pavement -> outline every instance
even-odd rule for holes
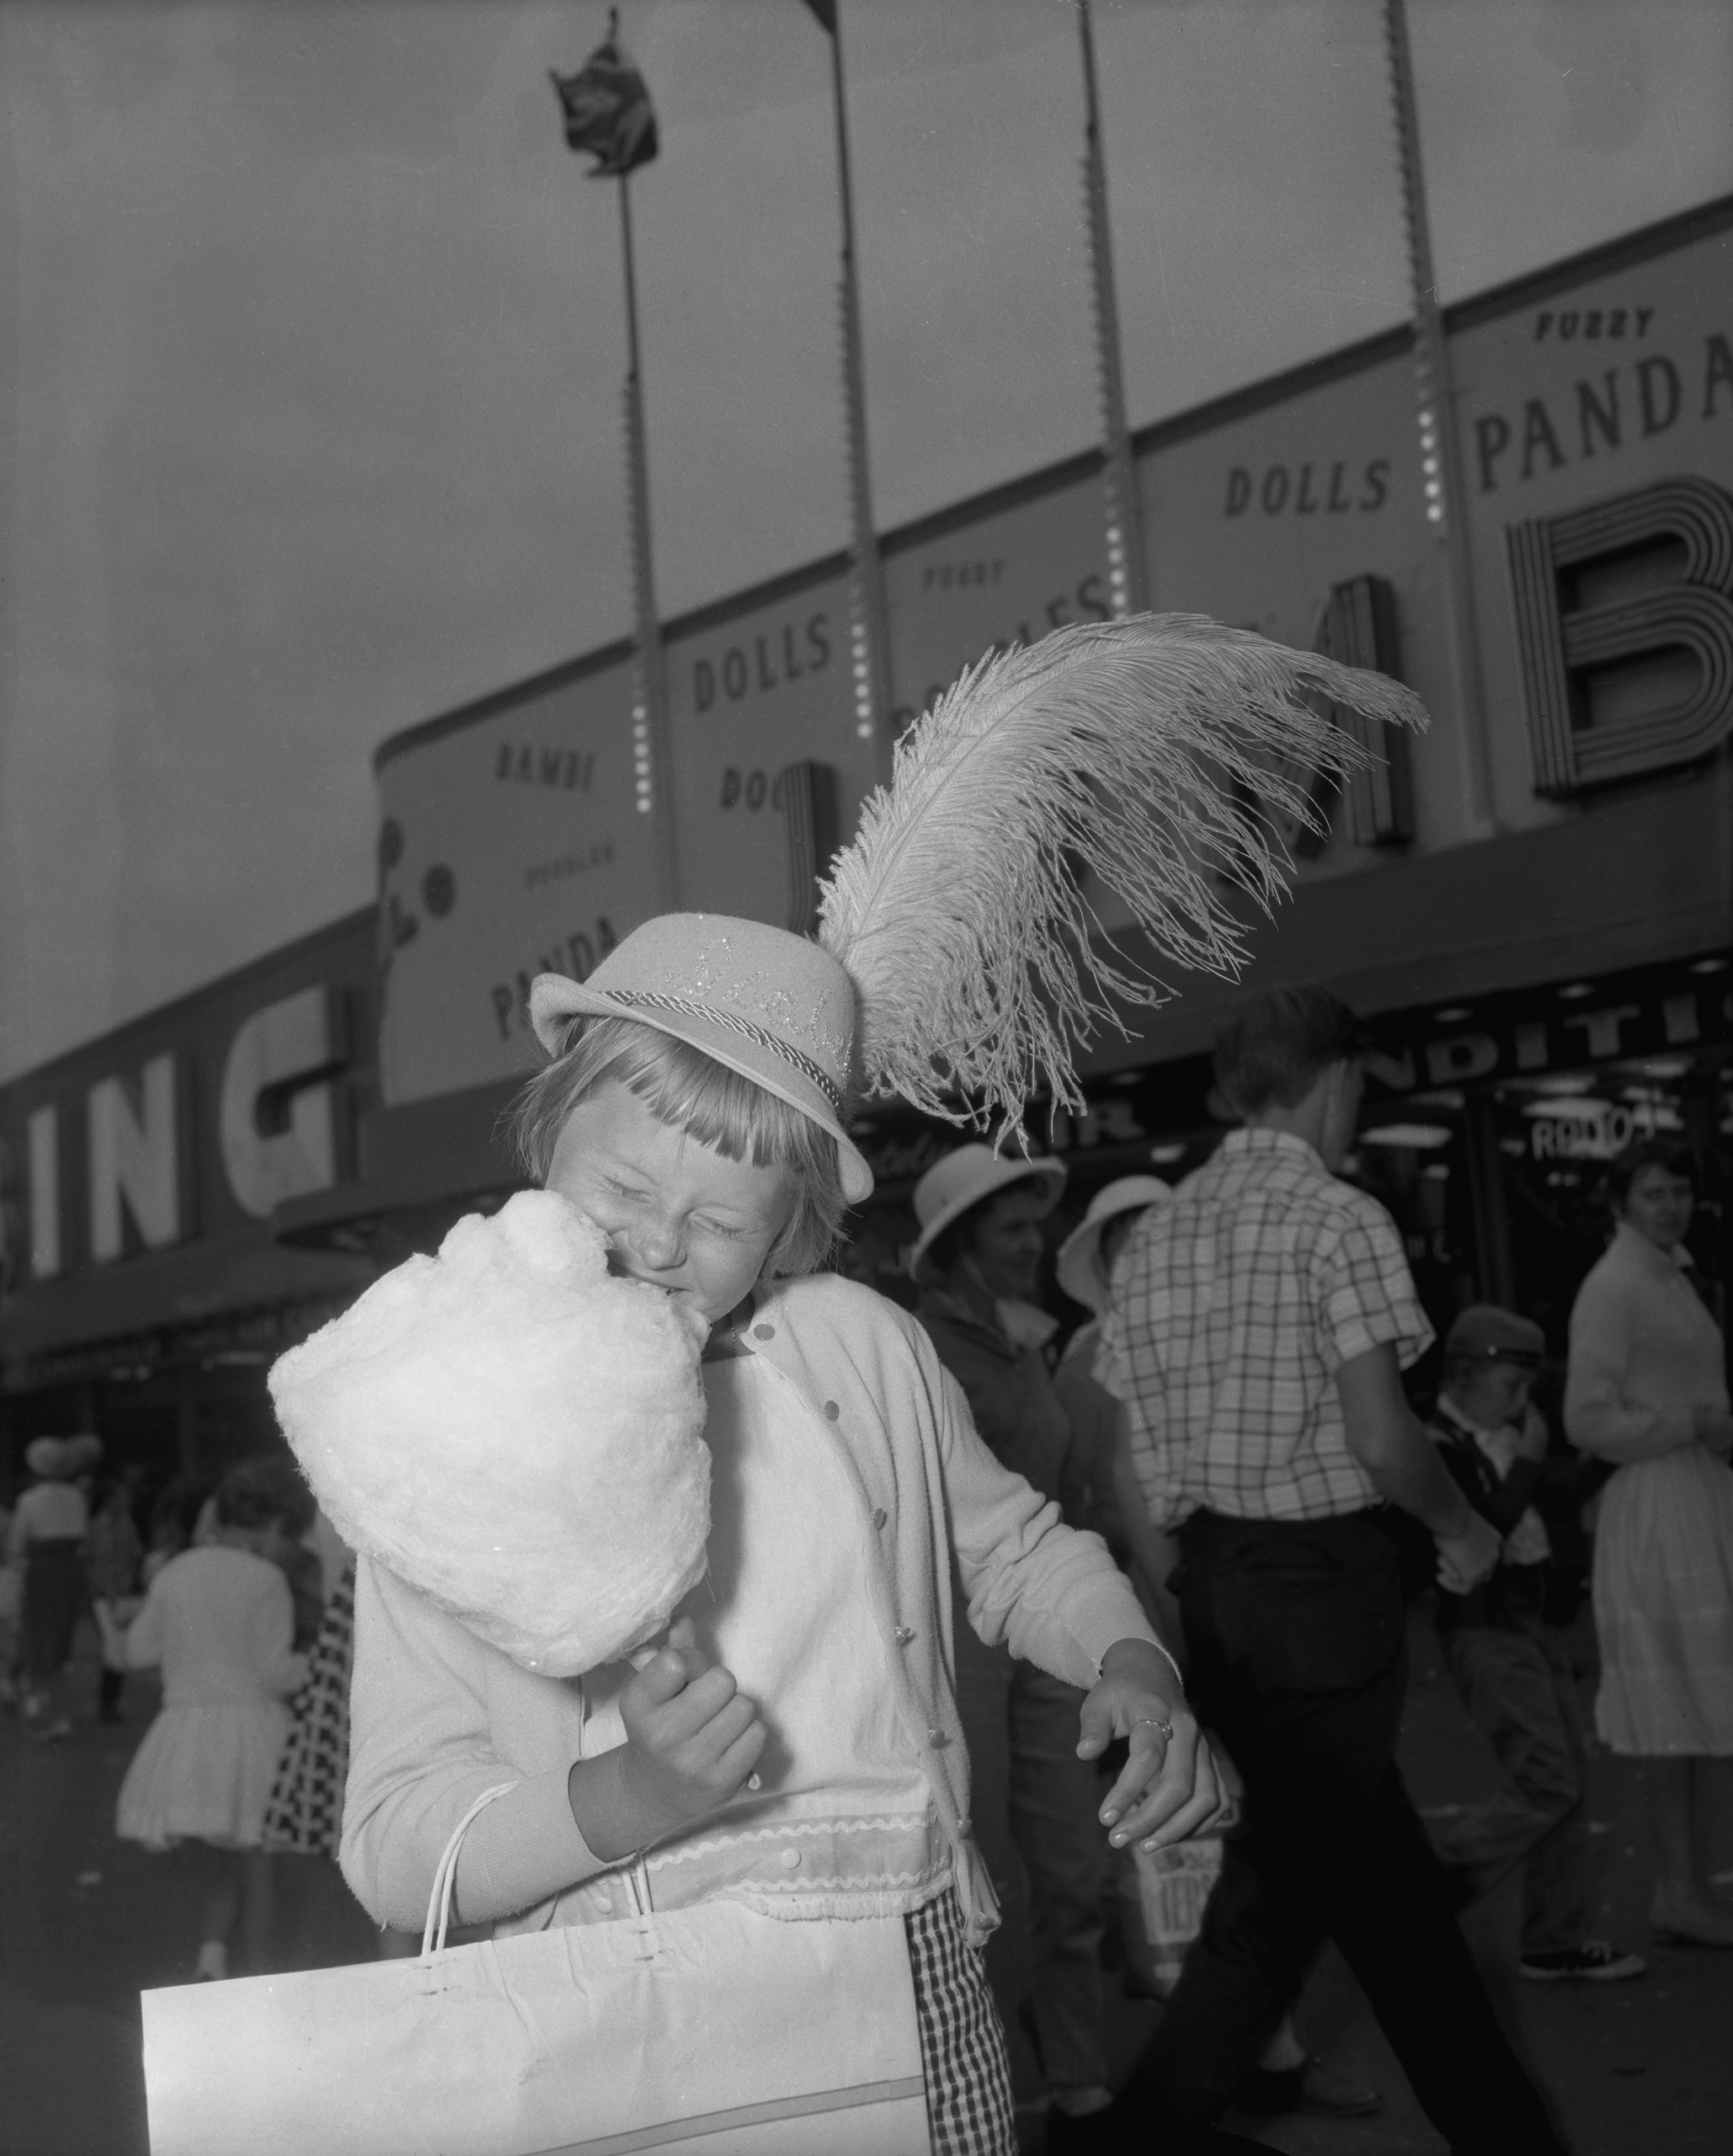
[[[0,2156],[147,2156],[138,1998],[140,1988],[189,1980],[199,1942],[174,1860],[116,1841],[111,1823],[118,1784],[156,1706],[152,1680],[130,1678],[121,1725],[96,1723],[94,1659],[89,1644],[65,1684],[76,1727],[62,1742],[27,1741],[13,1717],[0,1717]],[[1519,1893],[1514,1881],[1469,1912],[1464,1927],[1499,2011],[1554,2103],[1576,2156],[1725,2156],[1733,2142],[1733,1953],[1655,1945],[1645,1919],[1651,1877],[1642,1830],[1646,1789],[1643,1765],[1598,1753],[1592,1795],[1600,1929],[1650,1957],[1645,1977],[1611,1985],[1523,1983],[1515,1972]],[[1384,2111],[1367,2121],[1232,2119],[1235,2129],[1294,2156],[1437,2156],[1445,2145],[1426,2123],[1346,1967],[1326,1949],[1299,2009],[1302,2038],[1334,2068],[1386,2091]],[[1442,1816],[1490,1792],[1496,1774],[1484,1744],[1460,1712],[1424,1622],[1418,1624],[1402,1761],[1421,1810]],[[279,1860],[275,1958],[285,1969],[371,1959],[378,1937],[330,1865],[312,1859]],[[1109,2042],[1116,2072],[1123,2069],[1154,2027],[1160,2008],[1111,1988]],[[1024,2148],[1036,2156],[1043,2137],[1038,2117],[1024,2121]]]

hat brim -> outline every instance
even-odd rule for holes
[[[1488,1365],[1496,1362],[1506,1362],[1533,1373],[1542,1368],[1546,1359],[1544,1352],[1518,1346],[1485,1343],[1452,1344],[1447,1338],[1442,1351],[1445,1360]]]
[[[1055,1270],[1058,1286],[1072,1300],[1101,1315],[1106,1306],[1095,1290],[1094,1262],[1104,1230],[1113,1220],[1163,1201],[1151,1193],[1133,1194],[1081,1221],[1062,1242],[1057,1253]]]
[[[811,1097],[797,1091],[762,1059],[743,1054],[739,1040],[723,1029],[677,1012],[667,1013],[614,1000],[607,994],[558,974],[542,974],[533,983],[530,1005],[531,1021],[539,1040],[550,1054],[558,1053],[563,1022],[579,1015],[621,1018],[685,1042],[790,1106],[836,1139],[844,1195],[851,1206],[862,1202],[874,1190],[873,1171],[836,1118],[817,1109]]]
[[[1052,1158],[1002,1160],[995,1164],[996,1172],[984,1187],[962,1193],[947,1203],[923,1229],[908,1251],[907,1266],[909,1277],[919,1281],[922,1265],[931,1243],[966,1213],[1019,1182],[1038,1177],[1049,1186],[1044,1193],[1047,1210],[1050,1212],[1060,1196],[1068,1175],[1064,1163]]]

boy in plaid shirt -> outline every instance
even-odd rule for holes
[[[1429,2117],[1463,2156],[1547,2156],[1562,2144],[1491,2013],[1394,1758],[1405,1685],[1405,1616],[1393,1541],[1377,1516],[1384,1503],[1400,1505],[1434,1535],[1442,1583],[1465,1592],[1493,1568],[1500,1539],[1463,1497],[1405,1401],[1400,1374],[1432,1342],[1394,1224],[1373,1199],[1335,1177],[1354,1135],[1361,1089],[1358,1027],[1347,1009],[1322,990],[1294,988],[1266,996],[1228,1026],[1216,1043],[1217,1083],[1244,1122],[1167,1204],[1141,1218],[1116,1267],[1103,1341],[1103,1379],[1122,1402],[1122,1486],[1177,1540],[1181,1561],[1175,1578],[1198,1712],[1236,1760],[1246,1783],[1245,1817],[1161,2025],[1114,2106],[1125,2147],[1202,2145],[1330,1935],[1353,1968]]]

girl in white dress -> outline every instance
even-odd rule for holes
[[[256,1971],[265,1958],[269,1902],[260,1846],[264,1812],[290,1719],[284,1700],[305,1678],[305,1660],[293,1652],[293,1600],[281,1564],[296,1541],[297,1512],[305,1513],[305,1493],[291,1468],[265,1460],[232,1468],[217,1489],[211,1540],[173,1559],[157,1575],[125,1641],[131,1666],[162,1665],[164,1703],[130,1766],[117,1801],[116,1833],[159,1853],[173,1849],[200,1902],[203,1919],[197,1977],[223,1978],[237,1918],[242,1918],[248,1958]]]
[[[1733,1758],[1733,1436],[1721,1332],[1681,1267],[1693,1203],[1688,1155],[1652,1143],[1632,1149],[1614,1166],[1612,1187],[1619,1217],[1612,1245],[1583,1283],[1571,1315],[1565,1427],[1577,1446],[1620,1465],[1605,1491],[1596,1535],[1592,1596],[1603,1671],[1596,1710],[1598,1733],[1615,1753],[1650,1758],[1659,1876],[1650,1918],[1659,1935],[1733,1947],[1733,1919],[1713,1906],[1704,1874],[1709,1836],[1699,1842],[1693,1822],[1704,1802],[1724,1801],[1725,1772],[1709,1773],[1709,1763]]]

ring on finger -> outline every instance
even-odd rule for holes
[[[1172,1741],[1174,1734],[1173,1726],[1170,1722],[1153,1717],[1144,1717],[1135,1720],[1130,1726],[1133,1729],[1138,1726],[1150,1726],[1158,1730],[1165,1743]]]

